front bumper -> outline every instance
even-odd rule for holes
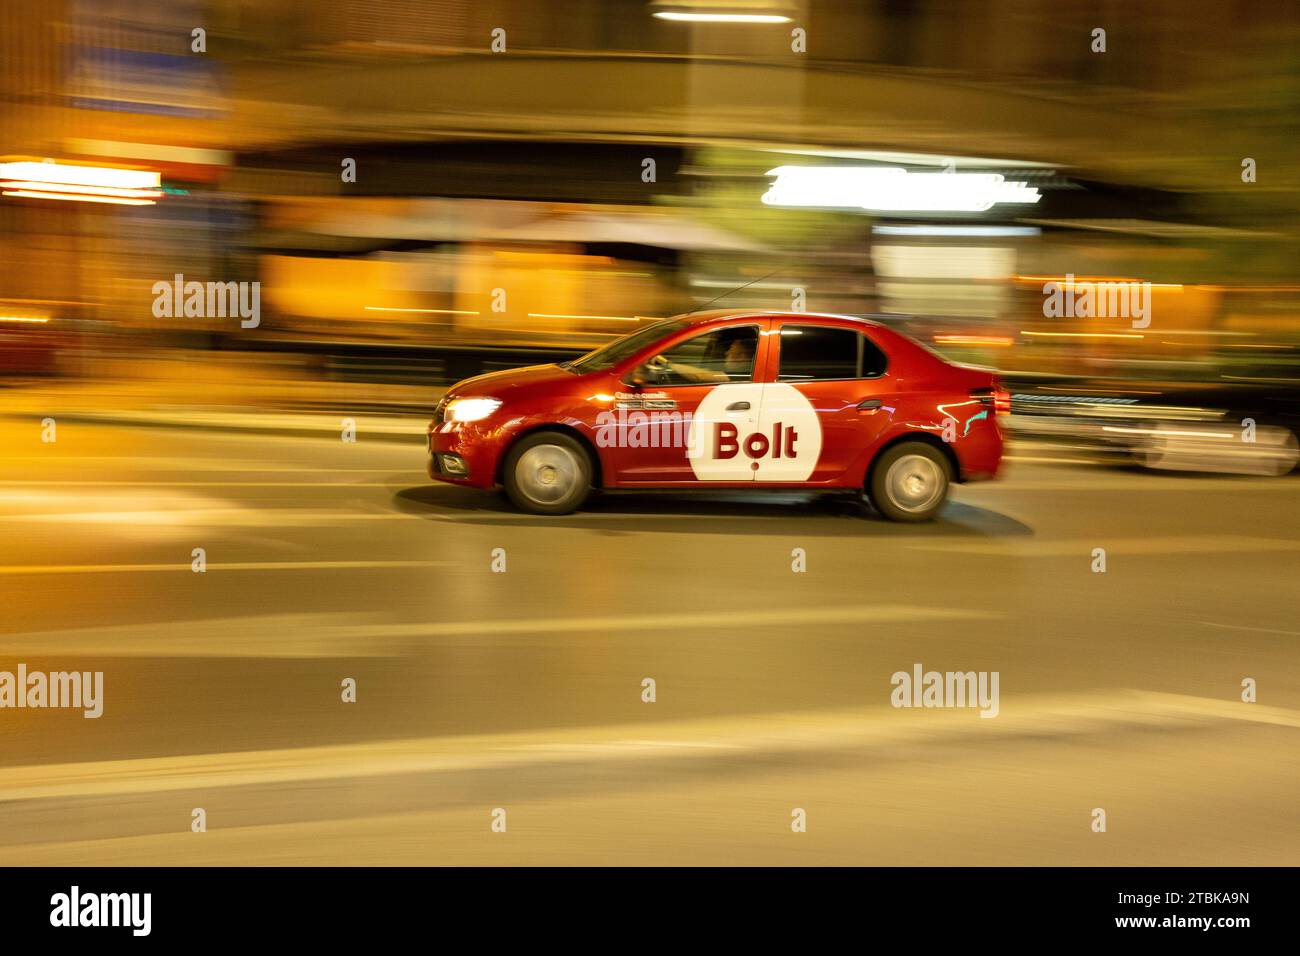
[[[467,480],[472,476],[467,462],[459,455],[452,453],[438,453],[430,451],[428,467],[429,475],[434,478],[450,480]]]
[[[495,483],[497,462],[501,440],[494,432],[480,428],[476,423],[446,423],[432,423],[427,431],[429,457],[427,469],[430,478],[456,484],[490,489]]]

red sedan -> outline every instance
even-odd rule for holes
[[[556,515],[575,511],[593,489],[786,489],[865,492],[881,515],[900,521],[928,521],[943,507],[950,483],[992,478],[999,471],[1003,442],[996,416],[1009,411],[1009,398],[992,372],[949,363],[908,338],[876,322],[843,316],[725,310],[669,318],[640,329],[574,361],[493,373],[458,382],[439,403],[428,431],[431,478],[481,488],[503,486],[514,505],[530,513]]]

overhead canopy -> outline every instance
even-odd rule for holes
[[[688,251],[730,251],[758,253],[766,251],[765,247],[725,231],[675,215],[659,213],[614,214],[582,211],[570,214],[553,215],[524,225],[500,230],[492,238],[510,241],[569,242],[593,244],[633,244]]]
[[[679,214],[656,211],[596,209],[501,201],[430,199],[408,200],[358,200],[331,202],[317,212],[265,231],[253,243],[260,248],[283,249],[292,246],[305,251],[365,251],[392,243],[443,242],[623,244],[687,251],[729,251],[762,254],[766,247]]]

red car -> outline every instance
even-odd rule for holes
[[[431,478],[484,489],[502,485],[517,508],[536,514],[561,515],[579,508],[592,489],[786,489],[865,492],[881,515],[900,521],[925,521],[944,504],[950,483],[992,478],[999,469],[1003,443],[996,415],[1009,412],[1009,397],[992,372],[949,363],[896,331],[870,320],[830,315],[723,310],[669,318],[637,330],[574,361],[486,374],[456,384],[439,403],[428,431]]]

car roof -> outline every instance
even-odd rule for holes
[[[731,308],[681,314],[671,318],[686,322],[693,326],[733,319],[748,318],[766,318],[777,317],[804,320],[826,319],[853,322],[872,327],[885,327],[879,322],[859,316],[841,314],[810,312],[800,312],[784,310],[742,309]]]

